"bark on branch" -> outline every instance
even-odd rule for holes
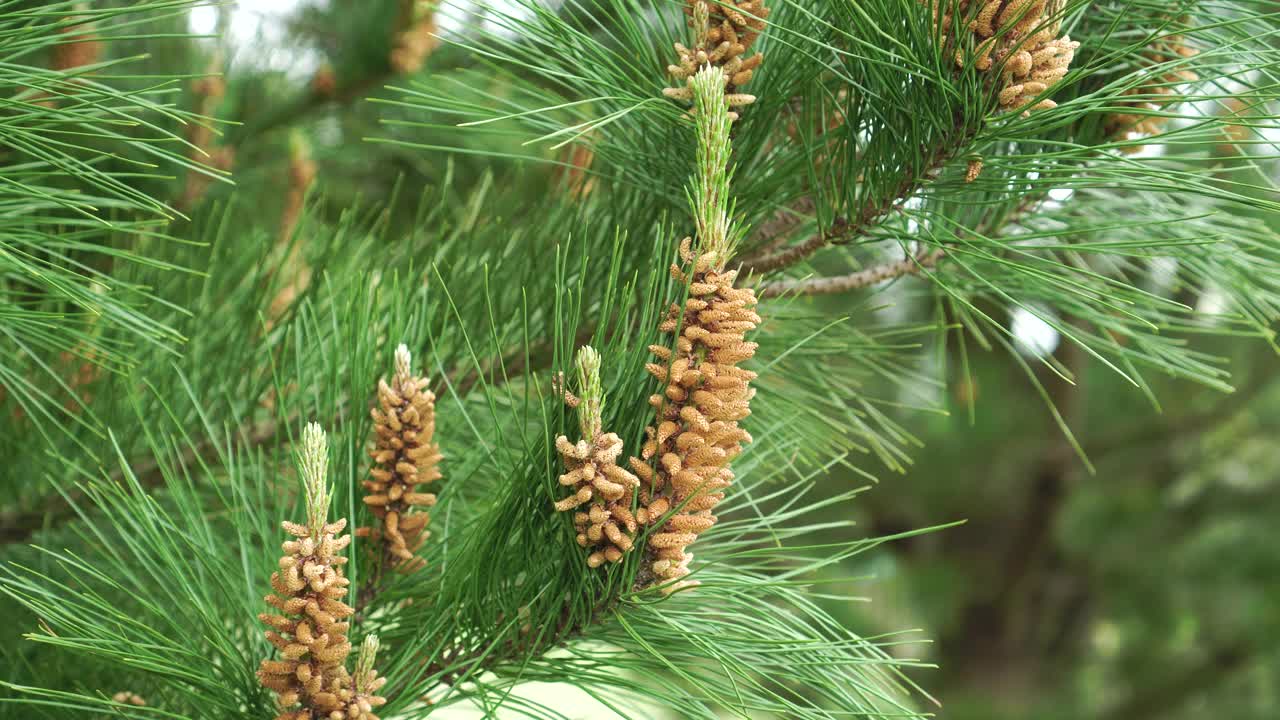
[[[923,270],[934,267],[945,254],[942,249],[935,249],[900,260],[873,266],[857,272],[839,276],[780,280],[763,285],[758,294],[761,298],[776,297],[787,295],[811,295],[834,294],[862,288],[900,277],[917,274]]]
[[[963,150],[973,137],[971,132],[962,132],[950,141],[941,143],[931,152],[926,152],[921,163],[907,167],[898,181],[883,197],[875,198],[864,204],[860,212],[853,218],[837,217],[831,226],[797,245],[776,249],[776,242],[768,242],[758,251],[743,258],[742,271],[760,274],[788,267],[804,260],[825,247],[847,243],[879,225],[887,216],[903,207],[907,199],[937,177],[942,168]],[[812,212],[815,203],[811,197],[804,197],[792,204],[788,211],[762,226],[762,232],[767,229],[777,234],[765,234],[766,238],[775,241],[797,226],[801,215]]]

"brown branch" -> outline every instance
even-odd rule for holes
[[[748,256],[741,264],[744,271],[760,274],[785,268],[802,261],[825,247],[847,243],[877,226],[892,212],[901,209],[907,198],[937,176],[939,170],[949,162],[967,143],[972,136],[970,132],[962,132],[953,143],[940,143],[939,147],[927,156],[919,173],[909,167],[891,193],[878,201],[867,204],[854,220],[839,217],[827,228],[801,243],[761,257]],[[791,206],[796,208],[806,201],[811,208],[813,199],[804,198]]]
[[[780,280],[763,285],[758,294],[761,298],[778,297],[791,294],[800,295],[816,295],[841,293],[870,286],[884,281],[918,273],[925,269],[934,267],[945,254],[941,249],[929,250],[905,259],[873,266],[857,272],[841,276]]]
[[[815,210],[815,203],[812,197],[804,196],[778,211],[756,230],[758,247],[740,260],[743,269],[755,273],[763,273],[794,263],[819,249],[829,238],[834,229],[848,223],[838,218],[831,228],[796,246],[783,247],[791,232],[804,223]]]
[[[787,267],[805,259],[845,234],[849,227],[847,221],[838,218],[829,229],[822,231],[805,241],[797,245],[791,246],[767,256],[743,263],[744,269],[754,273],[760,274]]]
[[[789,294],[806,295],[834,294],[862,288],[902,276],[919,274],[922,270],[935,267],[946,254],[945,250],[939,248],[932,251],[923,250],[915,256],[899,261],[878,265],[843,276],[781,280],[763,284],[758,297],[776,297]],[[980,232],[990,234],[1001,230],[1035,208],[1044,199],[1040,194],[1026,196],[1006,213],[998,217],[990,217],[984,222]],[[779,258],[790,253],[805,252],[810,254],[816,250],[811,240],[764,259]],[[851,233],[833,234],[829,232],[822,237],[833,244],[841,244]],[[751,267],[756,270],[760,265]]]
[[[758,261],[761,256],[774,254],[786,241],[791,232],[801,225],[815,210],[815,204],[812,196],[804,196],[777,210],[772,217],[757,226],[754,233],[756,249],[747,255],[743,262],[750,264]]]

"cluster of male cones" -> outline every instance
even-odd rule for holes
[[[92,15],[88,15],[90,8],[89,2],[76,2],[71,8],[78,14],[65,17],[63,22],[69,23],[59,28],[58,32],[64,38],[51,49],[50,68],[59,71],[67,71],[91,65],[99,61],[102,54],[103,44],[96,30]]]
[[[573,511],[577,544],[591,551],[586,561],[591,568],[598,567],[606,562],[620,563],[625,553],[633,549],[638,522],[632,508],[640,480],[616,464],[623,449],[623,442],[616,434],[602,432],[603,394],[600,377],[600,356],[592,347],[584,346],[578,352],[577,365],[581,398],[566,393],[567,402],[578,410],[582,437],[576,444],[563,435],[557,437],[556,446],[567,471],[559,477],[559,484],[572,488],[572,494],[554,504],[555,509],[562,512]]]
[[[1113,113],[1107,119],[1106,127],[1112,138],[1125,139],[1131,134],[1142,136],[1156,135],[1162,131],[1169,118],[1161,113],[1172,99],[1179,95],[1178,87],[1199,80],[1198,74],[1187,67],[1187,61],[1199,54],[1182,33],[1170,33],[1154,39],[1143,56],[1149,65],[1143,69],[1144,82],[1124,93],[1133,100],[1128,104],[1134,111]],[[1130,146],[1133,152],[1141,149],[1141,145]]]
[[[676,43],[679,61],[667,69],[684,86],[665,90],[667,96],[692,103],[699,136],[698,172],[692,197],[698,232],[682,241],[671,275],[685,292],[682,301],[671,303],[657,328],[669,341],[648,347],[655,360],[645,367],[661,388],[647,399],[655,413],[637,457],[628,458],[629,470],[617,464],[625,445],[616,433],[604,431],[600,354],[587,345],[577,355],[579,397],[565,392],[566,401],[578,411],[580,439],[559,435],[555,445],[566,470],[557,481],[569,494],[553,502],[555,511],[572,512],[577,544],[585,549],[591,569],[618,562],[639,546],[645,552],[635,579],[639,587],[659,585],[667,592],[690,585],[691,545],[717,523],[715,510],[736,478],[731,463],[753,439],[740,423],[750,415],[756,374],[742,366],[758,347],[746,338],[761,322],[752,288],[736,286],[737,271],[727,269],[735,236],[728,213],[729,123],[738,117],[731,111],[755,100],[736,91],[750,81],[763,56],[746,54],[762,32],[769,12],[761,0],[690,0],[686,8],[695,39],[690,47]],[[259,615],[279,658],[263,660],[257,674],[262,685],[278,694],[279,720],[378,720],[372,711],[387,701],[376,694],[386,683],[373,668],[378,646],[376,635],[364,638],[353,673],[347,670],[353,609],[347,602],[350,582],[343,574],[346,519],[328,521],[327,450],[324,433],[314,423],[304,432],[300,456],[308,513],[306,524],[281,523],[288,535],[266,601],[276,612]],[[426,380],[413,374],[408,348],[397,347],[392,381],[380,380],[372,414],[376,434],[364,500],[377,522],[355,533],[372,541],[380,559],[375,568],[418,569],[434,494],[420,487],[439,480],[441,455],[435,440],[435,399]],[[918,0],[932,5],[934,22],[958,66],[999,72],[1001,109],[1026,111],[1056,107],[1044,94],[1064,77],[1079,44],[1059,35],[1061,0]],[[405,0],[414,21],[404,38],[402,64],[417,67],[428,48],[430,15],[417,0]],[[972,159],[967,174],[971,182],[981,170],[981,159]],[[1188,52],[1179,46],[1167,50],[1185,58]],[[141,702],[121,694],[117,701]]]
[[[760,52],[747,57],[748,51],[763,31],[770,11],[761,0],[692,0],[684,6],[693,35],[692,45],[687,47],[680,42],[674,45],[678,58],[677,63],[668,66],[668,72],[680,85],[664,89],[665,96],[692,104],[692,90],[689,85],[694,75],[707,65],[716,68],[723,76],[726,100],[731,108],[741,107],[756,101],[754,96],[738,92],[739,88],[747,84],[764,59]]]
[[[428,380],[412,374],[410,353],[404,344],[395,350],[395,371],[390,383],[380,379],[378,387],[378,407],[371,410],[376,435],[375,446],[370,455],[374,462],[368,479],[363,484],[367,492],[364,499],[378,521],[378,525],[357,529],[357,536],[378,539],[384,555],[383,562],[407,571],[418,569],[423,561],[415,555],[427,538],[428,513],[417,510],[435,505],[437,499],[435,494],[420,491],[418,486],[432,483],[442,478],[438,466],[442,456],[434,440],[435,424],[435,396],[428,388]]]
[[[67,88],[67,84],[79,82],[84,72],[80,69],[98,63],[103,53],[104,43],[97,29],[95,19],[87,2],[76,2],[69,9],[74,13],[61,18],[56,32],[61,39],[51,47],[48,63],[50,69],[67,75],[61,82],[54,82],[51,86],[62,86],[53,92],[37,88],[27,98],[30,102],[48,108],[56,108],[59,103],[59,91]]]
[[[753,289],[734,287],[737,270],[724,270],[720,253],[696,253],[687,237],[679,248],[684,267],[672,265],[672,274],[689,288],[684,303],[672,303],[659,329],[674,338],[674,347],[654,344],[648,349],[657,359],[645,367],[664,387],[648,399],[658,418],[648,427],[640,458],[630,457],[631,473],[616,464],[624,446],[617,434],[601,432],[600,356],[590,347],[583,347],[577,356],[582,398],[565,396],[579,410],[582,438],[575,444],[562,434],[555,444],[567,470],[558,481],[572,493],[554,504],[557,511],[573,511],[578,544],[590,550],[586,563],[593,568],[608,562],[617,563],[635,546],[635,533],[640,526],[655,525],[647,541],[641,584],[662,583],[667,591],[693,584],[681,579],[689,573],[690,545],[718,521],[713,511],[735,478],[729,464],[752,438],[738,423],[750,414],[749,403],[755,392],[750,383],[757,375],[739,365],[753,356],[756,346],[744,337],[760,323]]]
[[[682,302],[671,303],[658,329],[671,340],[648,348],[656,360],[645,367],[663,388],[648,399],[657,416],[647,430],[640,457],[629,458],[630,473],[615,464],[623,445],[615,433],[602,434],[599,355],[583,347],[578,364],[581,398],[566,397],[579,411],[583,438],[575,445],[562,435],[556,443],[567,470],[559,481],[573,493],[555,504],[557,511],[574,511],[579,544],[589,548],[588,564],[595,568],[606,561],[617,562],[636,545],[633,534],[640,526],[650,526],[637,585],[661,585],[667,592],[689,585],[690,545],[718,521],[713,512],[735,478],[730,464],[752,437],[738,424],[749,415],[755,373],[740,366],[752,357],[757,346],[744,337],[760,323],[753,289],[734,287],[738,271],[725,269],[732,254],[733,232],[728,212],[730,129],[731,115],[722,71],[708,65],[692,77],[689,85],[699,138],[698,169],[692,194],[697,235],[683,239],[678,253],[683,264],[672,264],[671,275],[687,293]]]
[[[930,5],[941,37],[954,49],[954,60],[959,68],[971,67],[981,72],[998,69],[1000,87],[998,98],[1000,109],[1007,111],[1021,110],[1026,114],[1033,110],[1055,108],[1057,103],[1043,95],[1065,77],[1079,44],[1066,35],[1058,37],[1061,24],[1061,0],[919,0]],[[971,34],[973,49],[966,48],[962,33]]]
[[[745,335],[761,322],[755,311],[756,298],[753,289],[734,287],[737,270],[724,270],[724,254],[712,250],[696,253],[687,237],[679,250],[686,267],[672,266],[673,276],[687,283],[688,296],[682,304],[672,304],[659,330],[674,337],[674,347],[654,345],[649,348],[657,360],[645,369],[666,387],[649,399],[657,414],[656,423],[646,429],[647,438],[639,458],[631,458],[630,465],[642,481],[640,496],[646,520],[663,523],[648,541],[647,550],[652,559],[650,569],[659,582],[680,581],[687,573],[692,554],[686,548],[717,522],[713,510],[735,478],[729,464],[752,438],[738,423],[750,414],[749,403],[755,392],[750,385],[756,374],[739,366],[753,356],[757,344],[745,340]]]
[[[327,438],[318,425],[312,422],[304,432],[299,455],[307,507],[307,523],[283,522],[282,527],[292,538],[284,542],[278,570],[270,576],[274,593],[265,598],[277,613],[263,613],[258,618],[270,628],[265,637],[276,648],[279,658],[262,660],[257,675],[262,685],[277,694],[279,710],[275,720],[378,720],[372,710],[386,703],[385,699],[375,694],[385,682],[372,668],[377,649],[376,637],[367,638],[360,651],[355,675],[347,671],[346,660],[353,647],[349,639],[351,607],[345,603],[349,581],[342,572],[347,559],[342,553],[352,538],[342,534],[347,520],[327,521],[330,499],[327,477]]]
[[[755,374],[741,367],[757,347],[744,339],[760,322],[752,289],[735,287],[736,271],[724,269],[732,254],[733,234],[727,208],[730,120],[723,72],[707,66],[690,83],[700,144],[694,206],[698,241],[686,237],[678,251],[684,265],[672,264],[671,273],[687,294],[681,303],[672,303],[658,328],[672,342],[648,348],[658,360],[645,367],[664,387],[648,399],[656,414],[638,458],[630,458],[631,472],[616,464],[624,445],[616,434],[603,432],[603,394],[598,353],[586,346],[577,357],[581,399],[572,398],[578,409],[582,438],[574,444],[562,435],[555,443],[567,469],[559,480],[572,494],[554,504],[557,511],[573,511],[578,543],[589,550],[586,563],[592,567],[618,562],[636,546],[640,526],[651,526],[637,582],[671,591],[689,584],[689,545],[718,521],[713,512],[735,477],[728,464],[752,438],[738,423],[749,415]],[[377,693],[387,682],[374,671],[378,640],[371,635],[362,643],[354,672],[348,672],[351,620],[358,613],[347,601],[351,588],[343,570],[351,537],[343,534],[348,520],[329,521],[328,452],[326,434],[313,422],[303,433],[299,457],[307,510],[306,523],[281,523],[289,537],[270,583],[274,593],[264,599],[275,611],[259,615],[277,657],[262,660],[257,675],[261,684],[278,696],[278,720],[377,720],[374,710],[387,702]],[[418,488],[439,479],[440,452],[434,441],[434,399],[425,379],[413,375],[408,348],[396,348],[394,377],[378,382],[378,406],[372,410],[376,436],[364,501],[379,522],[356,533],[377,542],[382,562],[376,568],[417,569],[422,563],[415,553],[426,539],[427,514],[417,510],[433,505],[437,497]]]
[[[222,51],[215,51],[210,55],[204,76],[195,79],[191,84],[191,108],[194,113],[204,119],[187,124],[186,135],[189,145],[187,155],[192,162],[205,165],[214,170],[226,172],[231,170],[235,160],[235,146],[219,142],[213,121],[226,93],[227,85],[223,75],[225,63]],[[192,169],[187,172],[182,192],[177,201],[179,209],[188,210],[196,206],[212,185],[213,177],[205,172]]]
[[[402,29],[393,36],[393,45],[388,60],[393,71],[398,74],[412,74],[421,70],[428,58],[439,42],[436,36],[437,28],[434,15],[434,3],[426,0],[400,0],[400,9],[398,25]]]
[[[359,651],[354,673],[348,671],[346,662],[351,650],[350,621],[356,610],[346,602],[351,584],[342,571],[351,537],[343,534],[348,520],[328,521],[327,441],[320,427],[312,422],[304,432],[299,456],[307,508],[307,523],[283,522],[282,527],[291,536],[282,546],[284,553],[269,581],[274,592],[264,599],[276,611],[258,616],[269,628],[265,637],[276,648],[278,657],[262,661],[257,674],[262,685],[276,693],[280,710],[275,720],[378,720],[373,710],[387,701],[375,694],[386,683],[373,668],[378,645],[376,636],[367,636]],[[377,526],[358,529],[356,535],[372,539],[380,561],[375,568],[391,564],[402,569],[417,569],[422,563],[414,554],[426,538],[427,515],[413,510],[436,503],[434,495],[417,491],[417,486],[440,478],[436,465],[442,459],[434,441],[434,395],[426,389],[427,381],[412,374],[410,353],[402,344],[395,351],[395,372],[391,382],[379,381],[379,407],[372,410],[376,434],[365,501],[378,521]]]

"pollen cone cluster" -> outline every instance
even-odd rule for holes
[[[395,373],[390,384],[383,380],[379,380],[378,395],[379,406],[371,411],[376,431],[375,447],[370,453],[374,463],[370,471],[371,479],[363,482],[366,492],[364,500],[379,521],[376,527],[359,528],[357,536],[381,539],[385,559],[407,571],[419,568],[423,562],[414,554],[426,540],[429,514],[414,509],[434,506],[436,495],[419,491],[418,487],[442,478],[437,466],[442,457],[433,439],[435,427],[435,395],[427,389],[428,381],[412,374],[410,353],[405,345],[400,345],[395,352]]]
[[[1150,46],[1144,56],[1150,67],[1147,71],[1149,77],[1143,84],[1125,93],[1136,98],[1128,105],[1142,112],[1128,113],[1114,113],[1107,118],[1107,130],[1113,138],[1124,139],[1131,133],[1144,136],[1157,134],[1162,131],[1168,119],[1156,113],[1167,107],[1178,93],[1178,86],[1198,81],[1198,75],[1180,62],[1199,54],[1187,42],[1182,34],[1173,34],[1161,38]],[[1134,146],[1135,152],[1141,146]]]
[[[280,709],[275,720],[317,720],[321,718],[359,720],[378,720],[369,710],[384,703],[383,699],[360,694],[344,663],[353,646],[348,640],[349,622],[353,609],[344,602],[349,582],[341,570],[347,559],[341,554],[351,539],[342,533],[347,521],[326,522],[329,500],[326,476],[327,446],[324,434],[314,423],[304,432],[301,456],[304,483],[307,493],[307,524],[282,522],[283,529],[293,538],[282,544],[284,554],[270,580],[274,593],[264,598],[278,613],[258,616],[269,628],[265,638],[277,649],[280,659],[262,660],[257,675],[262,685],[276,693]]]
[[[281,660],[263,660],[257,673],[262,684],[278,694],[281,711],[276,720],[299,720],[329,716],[344,707],[344,693],[350,692],[351,680],[344,663],[352,647],[348,639],[349,624],[344,620],[354,613],[344,602],[349,582],[343,575],[341,568],[347,559],[339,554],[350,543],[350,536],[340,535],[346,524],[345,519],[323,525],[314,535],[309,526],[286,522],[282,526],[294,539],[284,542],[279,571],[271,575],[271,584],[276,593],[265,598],[280,614],[261,614],[260,619],[271,628],[265,636],[279,651]]]
[[[116,692],[112,697],[112,701],[118,703],[125,704],[129,704],[137,706],[146,706],[145,700],[141,695],[127,691]]]
[[[386,699],[375,694],[387,683],[386,678],[379,677],[373,666],[379,646],[377,635],[370,635],[365,637],[358,654],[355,672],[353,678],[353,695],[347,706],[345,718],[349,720],[380,720],[373,712],[373,708],[384,706]]]
[[[593,348],[584,345],[577,354],[580,399],[565,391],[566,402],[578,410],[582,439],[575,444],[562,435],[557,438],[556,446],[567,471],[559,477],[559,484],[572,489],[572,494],[554,504],[556,511],[564,512],[573,511],[578,545],[591,550],[587,560],[589,567],[596,568],[607,562],[620,562],[625,554],[634,547],[634,536],[639,524],[631,510],[640,481],[633,475],[616,464],[624,443],[615,433],[602,433],[603,392],[600,377],[600,356]]]
[[[753,355],[757,345],[743,339],[761,320],[754,310],[757,298],[751,289],[733,287],[737,271],[725,271],[721,252],[694,253],[687,238],[679,250],[686,267],[672,266],[673,276],[688,284],[688,297],[683,304],[673,304],[659,330],[674,337],[674,348],[658,344],[650,347],[657,360],[645,368],[666,387],[649,399],[657,411],[657,423],[649,428],[640,459],[630,458],[631,466],[641,481],[641,508],[637,519],[643,523],[662,523],[647,542],[654,582],[677,581],[687,574],[692,555],[687,547],[718,520],[712,512],[735,477],[728,464],[752,438],[738,423],[750,414],[749,403],[755,392],[750,385],[756,374],[738,366]]]
[[[559,484],[573,488],[573,494],[554,504],[557,511],[575,511],[574,520],[577,544],[592,551],[587,558],[588,566],[595,568],[606,562],[619,562],[634,545],[634,535],[638,526],[630,505],[640,482],[636,477],[615,463],[623,448],[622,440],[614,432],[597,436],[591,444],[582,439],[575,444],[562,435],[557,440],[557,449],[568,471],[559,478]]]
[[[293,238],[301,220],[307,194],[317,175],[317,166],[312,158],[309,145],[299,134],[289,140],[289,162],[286,173],[287,180],[276,245],[278,261],[273,262],[280,284],[268,306],[267,319],[268,327],[272,326],[310,285],[312,269],[301,252],[303,243]]]
[[[765,19],[770,11],[761,0],[723,0],[722,5],[704,0],[693,0],[684,6],[694,38],[691,48],[676,42],[677,63],[668,66],[668,72],[679,86],[663,90],[666,96],[686,102],[692,102],[692,91],[688,85],[693,76],[704,67],[709,65],[718,69],[724,76],[726,97],[730,107],[741,107],[753,103],[756,97],[737,92],[738,88],[746,85],[762,62],[764,55],[757,53],[748,57],[747,53],[766,26]]]
[[[591,173],[595,155],[591,146],[584,144],[574,144],[561,149],[558,159],[559,163],[551,171],[559,186],[569,195],[574,198],[584,198],[592,192],[596,184],[595,178]]]
[[[310,147],[303,137],[297,135],[290,140],[285,198],[277,241],[286,244],[291,238],[298,224],[305,202],[307,192],[316,179],[318,168],[312,157]]]
[[[235,152],[233,147],[216,143],[216,133],[211,125],[212,119],[190,123],[187,127],[186,136],[191,146],[187,155],[193,162],[204,164],[215,170],[229,171],[234,163]],[[209,59],[205,76],[194,81],[191,86],[193,104],[192,111],[205,118],[214,118],[226,92],[226,83],[221,74],[224,69],[224,60],[220,52],[214,52]],[[191,170],[187,174],[182,194],[178,201],[180,209],[192,209],[205,195],[212,182],[211,178],[204,173]]]
[[[396,34],[389,58],[389,63],[393,71],[399,74],[412,74],[422,69],[427,59],[438,44],[435,34],[437,29],[431,4],[422,0],[401,0],[401,31]]]
[[[1052,99],[1035,100],[1065,76],[1079,44],[1067,36],[1057,37],[1061,24],[1059,14],[1061,0],[954,0],[920,0],[931,5],[942,36],[955,48],[955,63],[961,68],[972,67],[983,73],[997,68],[1000,72],[999,105],[1004,111],[1051,109],[1057,105]],[[972,33],[973,49],[968,51],[960,40],[960,32]],[[953,17],[952,8],[960,13]]]
[[[559,477],[559,484],[573,488],[573,494],[554,504],[557,511],[573,511],[578,545],[591,550],[586,562],[591,567],[598,567],[606,561],[615,563],[621,561],[624,554],[632,549],[638,524],[631,510],[632,502],[640,481],[631,473],[616,464],[623,448],[623,441],[615,433],[605,433],[596,436],[591,443],[581,440],[574,445],[563,435],[558,438],[556,446],[568,472]]]

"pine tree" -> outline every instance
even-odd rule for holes
[[[0,602],[15,621],[0,642],[0,705],[22,717],[413,718],[464,706],[494,717],[571,717],[571,704],[529,694],[532,683],[569,685],[619,717],[926,717],[933,709],[924,633],[881,633],[843,615],[850,600],[877,587],[847,577],[850,559],[890,542],[945,541],[952,515],[874,535],[853,525],[862,487],[831,488],[831,477],[895,475],[928,453],[907,423],[941,408],[944,381],[969,382],[978,358],[996,354],[1022,370],[1057,425],[1060,462],[1091,463],[1061,400],[1080,364],[1028,349],[1010,317],[1032,317],[1131,392],[1156,404],[1158,382],[1233,388],[1222,342],[1250,342],[1270,351],[1280,298],[1274,153],[1280,13],[1258,0],[866,0],[749,0],[518,2],[457,17],[419,0],[306,2],[289,29],[321,59],[307,77],[246,64],[228,32],[232,8],[185,0],[29,2],[0,3],[0,97],[6,98],[0,132],[0,476]],[[218,12],[214,37],[192,36],[190,14]],[[872,493],[892,506],[895,482]],[[1196,310],[1211,295],[1224,310]]]

